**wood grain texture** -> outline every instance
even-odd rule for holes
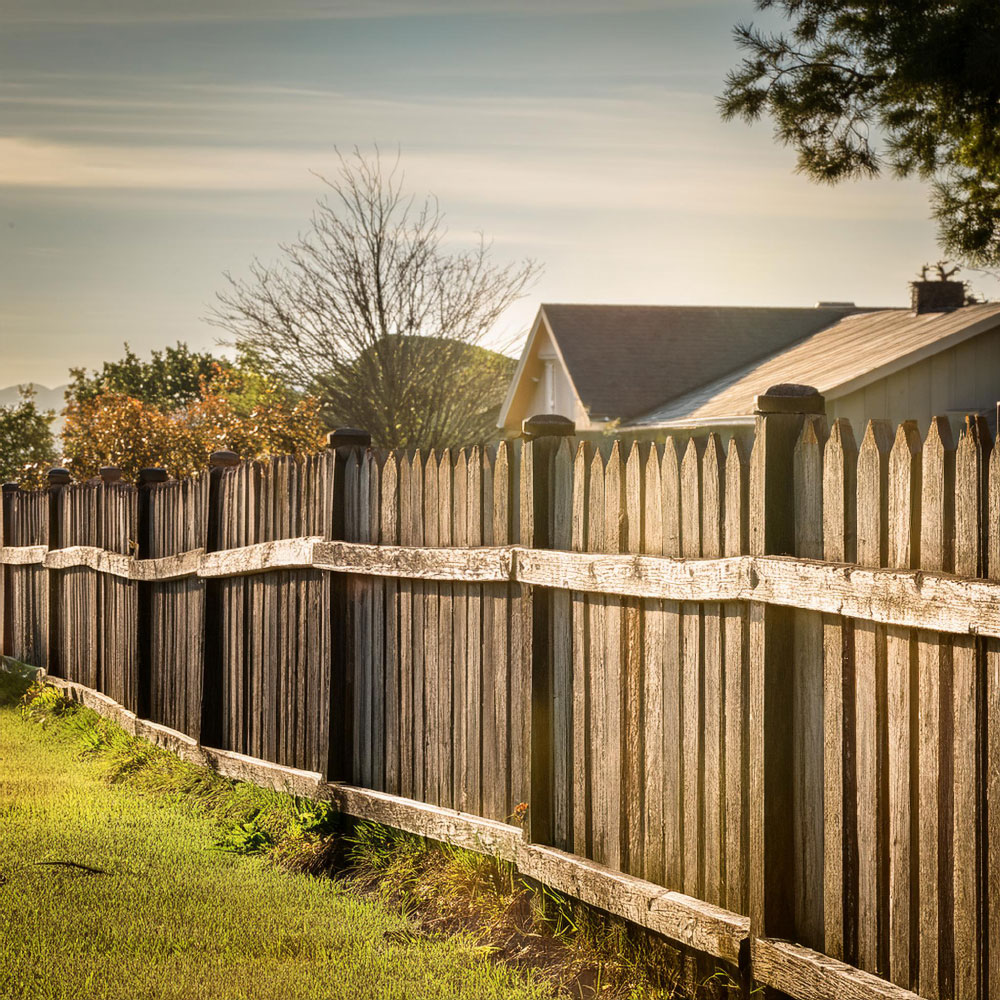
[[[986,656],[984,708],[985,750],[984,781],[987,818],[984,839],[985,896],[988,901],[984,934],[987,959],[984,969],[983,996],[1000,996],[1000,885],[1000,640],[990,638],[986,643]],[[995,440],[989,463],[988,482],[988,533],[987,574],[992,581],[1000,581],[1000,532],[995,527],[1000,524],[1000,436]]]
[[[986,953],[983,928],[986,812],[983,762],[986,743],[984,707],[986,703],[984,644],[971,637],[957,637],[952,644],[953,669],[952,814],[952,854],[950,875],[953,903],[954,995],[957,1000],[971,1000],[980,996]],[[984,418],[968,417],[956,453],[954,539],[954,572],[965,577],[980,577],[986,573],[989,516],[988,501],[988,477],[991,442]]]
[[[952,672],[951,647],[948,639],[922,629],[917,635],[917,703],[919,894],[919,992],[933,1000],[951,995],[953,979],[953,956],[950,864],[953,802],[951,793],[950,756],[945,750],[952,738]],[[954,528],[954,451],[949,424],[946,418],[934,418],[922,449],[919,550],[920,567],[938,571],[949,571],[952,566],[952,543]]]
[[[725,905],[724,839],[726,782],[725,776],[724,717],[724,634],[721,603],[708,602],[702,606],[703,645],[702,684],[704,751],[701,825],[704,844],[701,898],[715,905]],[[723,555],[725,499],[725,458],[718,435],[711,433],[707,438],[702,458],[701,493],[701,550],[704,557],[717,558]]]
[[[672,560],[642,556],[560,552],[514,548],[514,578],[526,584],[583,591],[587,593],[667,599],[752,601],[763,604],[836,614],[875,622],[949,633],[1000,637],[1000,590],[994,582],[964,579],[943,573],[868,568],[778,556],[746,556],[715,559]]]
[[[795,659],[792,726],[793,730],[794,864],[794,900],[797,941],[808,946],[822,948],[824,941],[824,894],[816,890],[824,881],[824,700],[823,619],[817,612],[799,611],[794,616],[793,654]],[[825,417],[806,416],[793,452],[794,526],[794,543],[796,556],[814,559],[823,558],[823,452],[827,435]]]
[[[692,601],[685,601],[681,606],[682,661],[680,682],[682,751],[681,756],[682,772],[683,890],[689,895],[700,896],[703,891],[703,869],[704,831],[701,820],[704,782],[704,731],[702,714],[703,682],[703,638],[701,605]],[[681,553],[687,559],[698,559],[701,555],[701,474],[699,450],[695,439],[691,438],[686,446],[680,468],[680,503]]]
[[[916,711],[917,662],[912,630],[890,626],[886,631],[887,660],[888,868],[888,977],[899,986],[911,988],[917,984],[917,920],[919,887],[917,871],[917,811],[915,799]],[[899,426],[889,462],[887,517],[887,562],[890,567],[909,569],[919,565],[920,466],[920,442],[917,428],[910,422]]]
[[[531,844],[518,844],[516,864],[522,873],[589,904],[661,934],[676,942],[726,961],[735,966],[746,965],[749,924],[747,919],[692,897],[671,891],[590,860],[567,854],[554,848]]]
[[[626,864],[628,804],[623,797],[623,786],[626,779],[624,743],[625,654],[624,609],[621,600],[609,597],[604,603],[604,646],[599,668],[605,697],[595,704],[593,713],[602,715],[603,749],[597,759],[599,764],[600,808],[595,810],[598,834],[595,838],[595,853],[602,863],[620,870]],[[616,441],[609,452],[604,471],[604,551],[616,553],[622,551],[626,541],[625,525],[626,511],[624,463],[620,443]]]
[[[754,939],[751,944],[753,977],[756,982],[771,987],[800,1000],[825,1000],[835,997],[839,1000],[920,1000],[918,995],[871,974],[804,947],[782,940]]]
[[[857,964],[869,972],[885,973],[886,965],[886,899],[888,880],[886,857],[886,829],[888,805],[886,779],[887,734],[886,729],[887,670],[885,630],[867,621],[855,623],[855,715],[857,758],[856,809],[858,856]],[[882,422],[870,421],[860,446],[857,476],[857,560],[862,566],[884,566],[888,550],[889,468],[890,427]]]
[[[744,914],[748,912],[749,733],[748,642],[748,607],[736,601],[723,604],[725,623],[725,783],[726,905],[730,910]],[[726,460],[725,485],[725,534],[723,555],[738,556],[748,552],[749,504],[749,457],[739,439],[734,437],[730,442]]]
[[[663,884],[665,877],[665,761],[664,676],[665,618],[662,602],[644,599],[641,606],[642,650],[642,711],[640,719],[644,766],[641,775],[642,786],[643,874],[646,879]],[[642,465],[642,528],[641,551],[647,554],[661,554],[663,526],[661,475],[661,456],[656,446],[651,446]]]
[[[590,856],[592,849],[591,829],[592,807],[592,769],[590,733],[591,685],[588,656],[590,612],[589,599],[583,592],[573,591],[571,595],[572,631],[572,834],[571,847],[577,855]],[[587,547],[590,475],[593,448],[590,442],[579,441],[573,459],[572,528],[571,547],[574,552],[583,552]]]
[[[557,591],[550,594],[551,608],[550,630],[551,644],[551,671],[550,692],[552,719],[552,843],[563,850],[571,849],[573,838],[573,707],[574,695],[572,597],[568,591]],[[573,506],[574,492],[573,473],[575,442],[569,438],[562,438],[552,461],[551,503],[552,547],[568,551],[573,546]]]
[[[48,553],[46,545],[18,545],[8,544],[0,547],[0,564],[12,566],[39,565],[43,564]]]
[[[683,755],[683,710],[681,686],[682,668],[682,624],[681,607],[676,598],[663,603],[663,673],[664,831],[665,886],[679,891],[683,886],[683,852],[684,848],[682,759]],[[662,552],[665,557],[675,558],[681,556],[681,478],[680,457],[676,441],[668,436],[664,443],[660,469],[662,528],[661,536]]]
[[[836,615],[823,615],[823,629],[824,833],[824,952],[843,962],[854,956],[853,942],[857,916],[855,860],[857,856],[856,837],[855,707],[854,644],[853,622]],[[834,421],[823,454],[823,559],[838,562],[854,562],[857,550],[857,473],[858,451],[851,425],[845,420]]]

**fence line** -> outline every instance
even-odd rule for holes
[[[914,425],[869,424],[859,444],[846,420],[827,427],[820,396],[763,395],[753,443],[708,436],[678,443],[577,442],[559,433],[452,453],[382,453],[340,434],[328,453],[305,460],[244,463],[224,452],[203,476],[177,484],[148,471],[139,483],[64,484],[34,494],[4,487],[0,562],[4,653],[44,666],[65,681],[108,696],[154,733],[177,729],[218,767],[308,771],[335,801],[412,824],[506,824],[527,805],[527,838],[517,860],[541,880],[731,962],[748,941],[757,979],[803,998],[840,987],[855,996],[983,997],[1000,989],[1000,780],[994,743],[1000,722],[1000,460],[980,421],[971,417],[957,445],[940,419],[921,443]],[[735,951],[704,947],[711,928],[691,913],[747,929]],[[679,931],[682,916],[700,929],[694,938]]]

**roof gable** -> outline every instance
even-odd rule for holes
[[[579,398],[592,418],[629,418],[639,415],[832,324],[854,310],[847,308],[793,308],[685,306],[628,306],[544,304],[541,308]]]

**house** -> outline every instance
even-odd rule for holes
[[[916,419],[925,432],[932,416],[945,414],[957,422],[966,412],[983,413],[996,431],[996,405],[1000,395],[1000,304],[964,305],[965,291],[961,282],[924,281],[913,283],[910,309],[859,308],[850,303],[820,303],[814,308],[769,308],[567,305],[541,306],[500,414],[498,425],[505,436],[519,433],[521,420],[536,413],[559,413],[574,420],[580,435],[619,433],[634,436],[658,436],[712,429],[726,437],[753,424],[754,397],[771,385],[788,381],[813,385],[826,397],[828,418],[848,417],[857,431],[871,418]]]

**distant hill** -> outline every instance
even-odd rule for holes
[[[63,385],[52,388],[33,383],[29,383],[36,391],[35,402],[40,410],[53,410],[57,412],[57,417],[50,426],[53,435],[58,438],[62,430],[64,419],[58,415],[65,406],[64,394],[69,385]],[[19,384],[0,389],[0,406],[9,406],[18,404],[20,400]]]
[[[65,405],[64,394],[69,385],[62,385],[51,389],[35,383],[28,383],[36,392],[36,405],[43,410],[52,409],[58,412],[62,410]],[[0,406],[16,405],[20,399],[20,385],[13,385],[0,389]]]

